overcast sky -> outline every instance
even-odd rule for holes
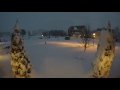
[[[33,30],[41,29],[48,30],[54,29],[63,30],[67,31],[67,30],[70,26],[87,25],[89,24],[92,30],[93,29],[105,27],[107,27],[107,22],[109,19],[111,23],[111,27],[113,28],[117,26],[119,26],[120,28],[120,12],[0,12],[0,32],[3,31],[12,31],[16,21],[18,18],[19,24],[20,29]]]

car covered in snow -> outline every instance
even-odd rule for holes
[[[70,36],[65,36],[65,40],[69,40],[70,38]]]

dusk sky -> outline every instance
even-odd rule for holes
[[[117,26],[119,26],[120,28],[120,12],[0,12],[0,32],[3,31],[12,31],[16,21],[18,19],[20,29],[31,30],[36,30],[40,29],[47,30],[57,29],[58,30],[63,30],[67,31],[70,26],[87,25],[89,24],[92,30],[93,29],[105,27],[107,27],[107,22],[109,19],[111,23],[111,27],[114,28]]]

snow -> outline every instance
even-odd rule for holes
[[[91,65],[94,60],[96,53],[98,40],[94,40],[94,46],[92,39],[85,52],[84,53],[84,48],[82,44],[78,42],[77,38],[71,37],[70,40],[65,40],[64,37],[60,37],[56,38],[53,37],[45,39],[43,36],[43,39],[39,39],[39,36],[33,36],[29,39],[25,39],[23,40],[25,49],[28,57],[32,65],[32,71],[31,78],[88,78],[91,67]],[[9,54],[4,54],[6,55],[0,55],[0,78],[13,78],[11,69],[10,62],[11,58]],[[120,50],[120,43],[117,42],[116,44],[115,51],[115,56],[111,66],[111,69],[109,75],[110,78],[116,78],[120,77],[119,69],[120,67],[120,60],[119,62],[120,54],[119,56]],[[46,40],[46,45],[45,43]],[[10,41],[9,44],[10,46]]]
[[[2,55],[8,53],[10,51],[7,49],[4,48],[8,46],[9,46],[9,42],[0,42],[0,55]]]
[[[24,78],[22,77],[26,78],[29,78],[31,73],[31,66],[33,65],[31,65],[29,60],[28,59],[26,52],[24,48],[24,46],[22,42],[22,40],[20,34],[18,23],[18,20],[17,20],[15,25],[14,28],[11,39],[11,44],[9,50],[10,50],[11,60],[11,65],[13,76],[16,78],[21,78],[19,77]]]
[[[74,30],[78,30],[77,27],[74,27]]]
[[[114,48],[115,50],[114,44],[114,40],[112,34],[108,32],[110,31],[107,30],[102,30],[101,33],[100,39],[98,45],[96,54],[95,61],[93,63],[93,68],[91,72],[93,74],[90,76],[95,77],[108,77],[109,76],[109,72],[111,65],[112,60],[113,62],[114,54]]]

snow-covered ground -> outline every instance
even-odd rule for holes
[[[65,40],[64,37],[60,37],[56,38],[52,37],[48,39],[42,38],[44,39],[39,39],[39,37],[37,36],[35,36],[30,39],[28,39],[26,38],[23,42],[30,61],[31,61],[32,67],[32,78],[87,78],[89,74],[89,72],[91,68],[91,64],[94,60],[96,51],[97,51],[97,46],[98,40],[95,40],[94,47],[93,44],[93,40],[91,40],[91,42],[85,52],[82,44],[78,43],[78,39],[74,38],[72,38],[69,40]],[[0,55],[0,78],[11,78],[13,77],[12,74],[10,63],[11,58],[9,54],[3,54],[5,55]],[[120,71],[119,73],[120,67],[120,47],[120,43],[116,43],[115,52],[115,56],[111,66],[110,75],[109,77],[116,78],[120,77]],[[3,45],[7,44],[8,45],[11,43],[9,42],[5,43],[0,43],[0,47]],[[46,41],[46,45],[45,43]]]

